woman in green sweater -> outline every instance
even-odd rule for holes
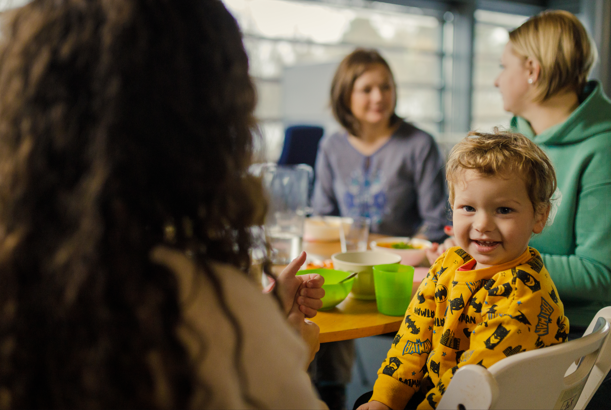
[[[553,222],[542,234],[532,238],[530,244],[540,252],[565,304],[565,311],[570,320],[572,332],[582,333],[600,308],[611,304],[611,103],[597,81],[586,81],[596,57],[596,51],[584,27],[573,14],[562,11],[548,11],[535,16],[511,32],[501,59],[502,71],[495,82],[503,97],[504,108],[515,115],[511,122],[511,129],[529,137],[545,151],[555,166],[558,180],[556,196],[557,213]]]
[[[565,313],[570,322],[569,339],[580,337],[599,309],[611,303],[611,102],[604,93],[599,82],[586,80],[596,58],[596,50],[584,27],[574,15],[563,11],[548,11],[535,16],[510,33],[501,60],[502,71],[495,82],[502,95],[505,110],[514,114],[511,124],[511,129],[529,137],[545,151],[555,166],[558,186],[556,194],[557,210],[554,221],[543,233],[532,238],[529,244],[539,251],[564,303]],[[606,408],[611,398],[611,372],[605,379],[588,405],[588,409]]]

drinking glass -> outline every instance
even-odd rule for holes
[[[371,221],[369,218],[363,217],[356,217],[354,218],[349,218],[352,220],[345,223],[340,223],[340,240],[342,252],[351,251],[367,251],[367,244]]]
[[[309,210],[309,196],[313,173],[312,167],[304,164],[292,166],[282,166],[272,163],[260,164],[252,172],[261,177],[268,199],[268,211],[264,227],[266,236],[272,249],[271,261],[275,264],[288,264],[301,253],[305,218]]]

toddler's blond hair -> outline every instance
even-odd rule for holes
[[[506,177],[515,175],[524,180],[529,197],[533,205],[535,213],[545,212],[551,205],[551,198],[557,187],[555,171],[551,162],[542,149],[529,139],[521,134],[495,130],[493,133],[470,132],[467,137],[454,146],[449,156],[446,168],[446,176],[448,184],[450,204],[453,206],[455,194],[455,185],[461,181],[465,170],[473,170],[484,176],[499,176]]]

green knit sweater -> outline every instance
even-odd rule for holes
[[[543,233],[532,238],[529,245],[537,249],[542,255],[545,265],[550,273],[565,307],[565,312],[572,325],[587,326],[598,310],[611,304],[611,102],[605,95],[599,83],[592,81],[586,86],[579,106],[565,122],[550,128],[536,136],[528,122],[521,117],[514,117],[511,124],[512,129],[529,137],[545,151],[555,166],[561,198],[559,208],[552,225],[546,227]]]

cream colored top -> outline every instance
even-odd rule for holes
[[[249,397],[258,402],[257,406],[274,409],[323,409],[323,403],[318,400],[306,372],[307,346],[296,331],[290,328],[279,306],[271,296],[262,293],[249,278],[228,265],[214,263],[213,268],[219,281],[226,304],[238,322],[242,332],[241,362],[238,367],[234,362],[235,332],[221,306],[210,280],[203,274],[196,275],[196,265],[182,253],[165,247],[156,247],[151,256],[153,261],[164,265],[176,273],[179,281],[179,292],[184,311],[185,324],[180,330],[180,335],[192,355],[199,363],[198,376],[210,393],[206,394],[203,388],[195,395],[192,408],[239,409],[252,408],[241,392],[239,373],[242,371]]]

